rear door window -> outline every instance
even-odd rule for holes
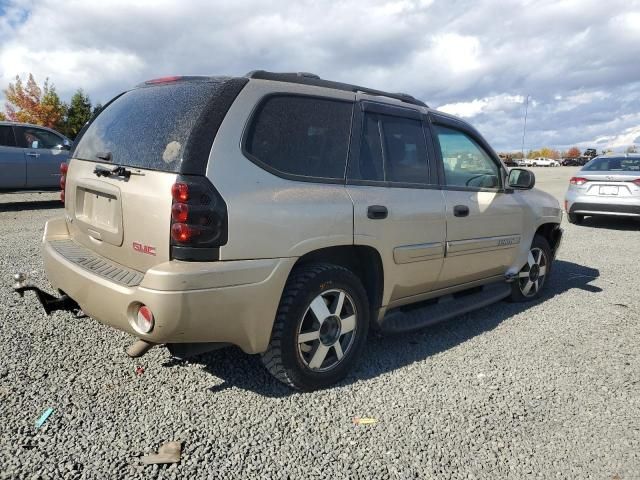
[[[126,92],[108,104],[81,135],[71,156],[84,160],[101,161],[98,157],[109,153],[113,164],[170,172],[203,173],[216,132],[229,107],[246,82],[237,79],[213,78],[200,81],[183,81],[138,88]],[[196,154],[199,172],[187,171]]]
[[[302,96],[279,95],[267,98],[259,107],[248,130],[245,142],[245,152],[254,162],[277,175],[339,180],[344,179],[348,149],[353,104],[349,102]]]
[[[0,146],[16,147],[16,143],[14,134],[12,126],[0,125]]]
[[[425,185],[429,183],[429,176],[426,140],[421,121],[414,119],[369,112],[364,112],[358,159],[350,167],[350,179],[354,180],[380,182],[387,182],[391,185],[400,183]]]
[[[390,182],[425,184],[429,183],[426,140],[421,122],[417,120],[392,116],[381,115],[382,127],[384,142],[386,180]]]

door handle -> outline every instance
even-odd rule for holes
[[[459,217],[465,217],[469,215],[469,207],[465,205],[456,205],[453,210],[454,214],[454,216]]]
[[[37,158],[41,155],[39,153],[31,152],[30,152],[26,154],[28,155],[26,156],[35,157],[33,158]]]
[[[385,206],[377,205],[373,205],[368,207],[367,212],[367,217],[370,219],[383,219],[387,218],[388,214],[388,210]]]

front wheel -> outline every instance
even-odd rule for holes
[[[527,257],[527,261],[518,274],[517,278],[512,284],[512,289],[511,300],[517,302],[529,301],[539,298],[542,291],[548,280],[551,270],[552,253],[549,245],[546,239],[539,235],[535,235]]]
[[[369,310],[366,292],[359,278],[349,270],[333,264],[310,264],[295,269],[286,284],[275,319],[272,335],[267,351],[262,354],[262,362],[270,373],[280,381],[296,389],[308,391],[327,387],[344,378],[356,361],[365,344],[369,322]]]

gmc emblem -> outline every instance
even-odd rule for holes
[[[146,245],[142,245],[142,244],[137,242],[133,242],[133,249],[138,252],[154,256],[156,255],[155,247]]]

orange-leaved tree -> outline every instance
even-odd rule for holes
[[[59,128],[63,121],[66,107],[61,101],[53,85],[46,79],[42,87],[37,84],[32,74],[30,74],[25,86],[20,76],[16,76],[16,83],[10,83],[4,93],[7,100],[5,104],[6,116],[9,120],[46,126],[52,128]]]
[[[577,158],[581,156],[581,152],[579,148],[574,146],[575,147],[572,147],[567,151],[566,156],[568,158]]]

